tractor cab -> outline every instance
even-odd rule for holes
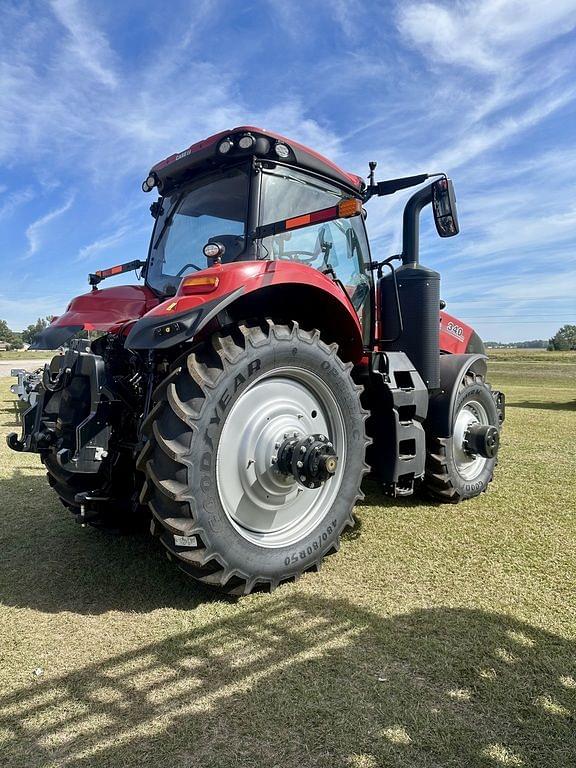
[[[218,264],[224,265],[244,261],[284,261],[315,268],[343,285],[356,311],[362,316],[370,300],[371,284],[369,247],[362,217],[355,215],[361,211],[364,183],[360,178],[346,173],[322,156],[283,137],[257,129],[243,127],[200,143],[154,167],[142,186],[146,192],[157,188],[161,196],[150,208],[156,222],[152,235],[145,274],[147,284],[160,298],[175,295],[184,276]],[[338,206],[345,200],[351,201],[350,216],[340,216]]]

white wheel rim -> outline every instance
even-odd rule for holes
[[[478,455],[473,455],[467,452],[465,445],[466,434],[471,426],[479,424],[485,426],[490,424],[489,418],[486,409],[480,402],[473,400],[465,403],[457,414],[454,429],[453,442],[454,460],[456,468],[461,477],[467,481],[474,481],[481,475],[489,459]]]
[[[343,415],[334,395],[322,379],[306,369],[285,367],[277,369],[260,377],[240,395],[227,416],[220,438],[216,463],[217,490],[224,511],[233,526],[245,539],[263,547],[274,548],[288,546],[300,541],[318,525],[333,505],[342,482],[346,460],[345,429]],[[339,459],[335,474],[317,489],[303,488],[294,477],[281,474],[273,462],[286,434],[291,437],[295,432],[299,435],[324,434],[332,443]]]

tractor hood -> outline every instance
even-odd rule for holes
[[[36,336],[29,349],[50,350],[55,349],[64,344],[74,335],[82,330],[117,331],[124,325],[141,317],[160,302],[158,298],[146,287],[134,285],[127,285],[92,291],[74,298],[66,309],[65,313],[55,319],[46,329]]]

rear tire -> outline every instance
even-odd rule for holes
[[[479,422],[500,428],[500,419],[489,384],[482,377],[468,372],[461,382],[455,404],[451,437],[442,437],[427,433],[427,453],[424,485],[429,495],[439,501],[447,503],[457,503],[463,500],[474,497],[486,491],[492,479],[497,461],[496,457],[489,459],[478,455],[474,457],[467,456],[462,445],[462,426]]]
[[[367,442],[365,423],[367,416],[360,403],[361,388],[351,378],[352,365],[339,359],[336,345],[325,345],[318,331],[303,331],[296,323],[280,324],[264,321],[255,325],[242,324],[225,334],[218,333],[175,363],[171,372],[154,393],[154,405],[143,426],[148,439],[137,464],[147,477],[141,500],[148,503],[153,516],[153,532],[159,536],[171,559],[194,579],[234,595],[247,594],[256,589],[271,589],[311,569],[318,569],[324,557],[338,549],[341,530],[354,524],[353,507],[359,497],[361,480],[368,469],[364,459]],[[338,471],[318,488],[302,488],[293,476],[282,474],[275,466],[275,452],[286,434],[325,433],[332,441],[339,458]]]

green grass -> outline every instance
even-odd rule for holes
[[[576,571],[575,494],[576,386],[569,359],[540,352],[547,365],[506,352],[494,355],[492,383],[505,384],[509,404],[498,475],[488,494],[457,507],[438,506],[418,499],[400,503],[385,499],[370,482],[366,502],[358,508],[359,528],[346,536],[339,554],[327,560],[321,573],[280,588],[272,595],[254,595],[237,602],[223,600],[187,581],[146,537],[114,538],[75,525],[48,489],[37,457],[0,450],[0,764],[9,768],[87,767],[324,768],[519,766],[566,768],[576,763]],[[5,381],[0,383],[6,432],[15,414]]]
[[[545,350],[505,349],[488,350],[492,378],[503,387],[515,387],[520,384],[538,385],[546,389],[553,388],[576,389],[576,352],[549,352]]]
[[[54,355],[54,352],[33,350],[24,350],[4,351],[0,351],[0,360],[33,360],[40,359],[38,360],[48,359]]]

